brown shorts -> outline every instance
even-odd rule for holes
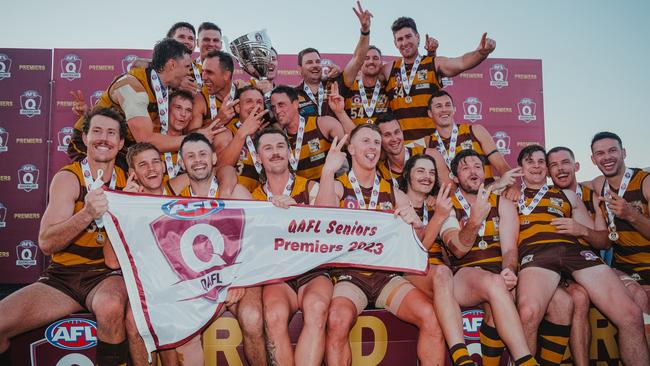
[[[374,308],[378,297],[386,284],[399,273],[380,271],[368,271],[353,269],[335,269],[330,271],[335,284],[341,282],[348,281],[354,284],[361,289],[368,299],[368,304]]]
[[[637,282],[641,285],[650,285],[650,269],[648,264],[642,265],[621,264],[615,263],[613,267],[630,276],[629,278]]]
[[[469,266],[454,266],[453,265],[452,270],[455,275],[460,269],[465,268],[477,268],[482,269],[495,274],[500,274],[502,270],[501,264],[493,263],[486,263],[488,264]]]
[[[319,276],[324,276],[328,279],[331,279],[328,271],[324,269],[317,268],[302,275],[289,280],[285,281],[293,290],[297,295],[299,288],[305,285],[313,279]]]
[[[530,267],[538,267],[547,269],[570,278],[571,274],[575,271],[600,265],[604,263],[600,257],[591,250],[579,245],[564,244],[542,244],[519,247],[520,265],[520,270]]]
[[[115,270],[105,267],[93,269],[85,269],[67,268],[63,266],[54,266],[50,265],[42,274],[38,280],[38,282],[48,285],[64,293],[79,303],[82,307],[86,308],[86,298],[91,291],[102,281],[107,278],[115,275],[122,276],[121,270]]]

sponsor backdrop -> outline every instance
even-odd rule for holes
[[[45,264],[37,245],[38,224],[45,207],[48,182],[60,167],[68,163],[66,151],[72,128],[78,117],[71,110],[73,99],[69,92],[80,90],[89,106],[93,105],[101,93],[115,77],[127,71],[135,57],[150,57],[152,51],[120,49],[64,49],[44,50],[0,48],[0,185],[0,284],[30,283],[34,281]],[[532,143],[544,144],[542,72],[540,60],[488,59],[479,66],[452,79],[442,79],[445,87],[454,97],[456,107],[455,120],[460,123],[482,123],[493,136],[498,147],[512,166],[516,164],[516,157],[521,148]],[[278,77],[274,82],[295,85],[300,82],[296,55],[280,55]],[[342,68],[351,56],[346,54],[322,54]],[[247,75],[239,67],[235,72],[235,79],[248,79]]]

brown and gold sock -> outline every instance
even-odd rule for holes
[[[549,365],[561,365],[569,340],[570,334],[570,325],[562,325],[556,324],[543,320],[539,326],[538,335],[538,350],[536,358],[540,365],[546,366]]]
[[[126,366],[128,358],[128,344],[126,340],[118,344],[112,344],[104,342],[105,341],[98,340],[97,346],[96,355],[97,366]]]
[[[482,366],[499,366],[501,359],[506,347],[505,345],[499,336],[496,328],[490,326],[485,322],[483,322],[479,330],[482,356]]]
[[[475,365],[475,364],[469,355],[466,345],[463,343],[459,343],[454,345],[450,348],[450,353],[454,366],[460,366]]]

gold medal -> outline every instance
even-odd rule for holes
[[[369,124],[373,124],[374,123],[372,119],[368,119],[367,122]]]
[[[479,241],[478,245],[479,249],[484,250],[488,248],[488,243],[484,240],[480,240],[482,241]]]
[[[103,233],[100,231],[99,231],[96,236],[96,242],[99,244],[103,244],[105,240]]]
[[[405,97],[405,101],[407,104],[411,104],[412,102],[412,98],[411,96],[407,96]]]
[[[610,231],[608,235],[609,240],[613,242],[617,241],[619,238],[619,234],[615,231]]]
[[[529,224],[528,218],[526,217],[525,216],[523,223],[525,225]]]

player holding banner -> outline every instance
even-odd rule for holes
[[[328,365],[342,365],[351,363],[351,351],[348,339],[350,330],[361,312],[371,303],[380,308],[385,308],[402,320],[415,324],[419,329],[419,334],[417,350],[419,360],[423,365],[436,364],[435,357],[441,351],[432,349],[431,344],[441,344],[442,336],[435,320],[435,315],[431,303],[424,294],[398,274],[388,271],[371,271],[346,268],[331,271],[336,283],[327,321],[327,350],[326,355]],[[376,168],[381,149],[381,138],[378,128],[372,124],[364,124],[356,127],[352,132],[348,149],[352,162],[351,170],[335,181],[334,174],[346,160],[346,154],[341,152],[339,144],[329,152],[321,177],[319,193],[319,200],[323,205],[384,211],[395,209],[395,215],[399,216],[408,224],[421,227],[421,223],[404,193],[394,189],[391,183],[379,177]]]

